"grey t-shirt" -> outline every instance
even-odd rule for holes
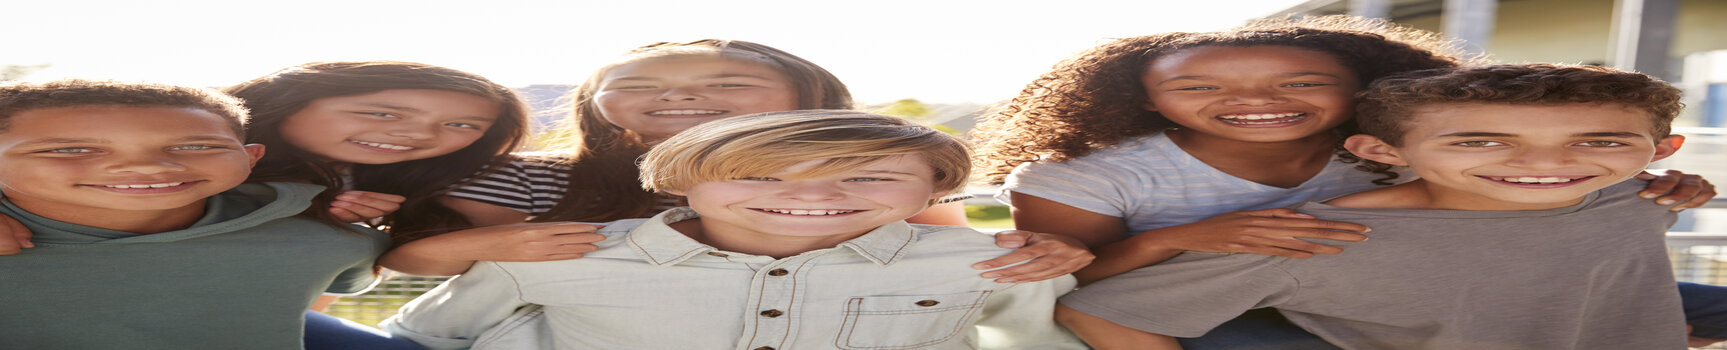
[[[1594,193],[1577,205],[1542,211],[1488,211],[1349,209],[1308,202],[1295,208],[1322,219],[1358,223],[1374,228],[1366,242],[1346,243],[1342,254],[1301,259],[1249,254],[1226,255],[1188,252],[1166,262],[1100,281],[1060,299],[1074,309],[1143,331],[1179,337],[1195,337],[1251,308],[1276,307],[1295,324],[1345,349],[1685,349],[1685,326],[1664,241],[1665,231],[1677,217],[1664,207],[1635,196],[1647,183],[1630,181]]]

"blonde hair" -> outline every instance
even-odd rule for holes
[[[858,169],[870,163],[891,157],[912,154],[921,155],[933,169],[935,190],[940,193],[952,193],[962,188],[970,175],[969,148],[961,139],[901,118],[846,110],[799,110],[763,113],[734,117],[702,124],[677,134],[652,148],[642,159],[640,178],[644,188],[655,191],[686,190],[699,183],[728,180],[774,173],[799,163],[815,160],[825,160],[822,164],[797,175],[801,177],[819,177]]]

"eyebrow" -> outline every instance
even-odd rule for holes
[[[357,104],[366,107],[371,107],[389,109],[408,112],[420,113],[425,111],[420,109],[411,107],[380,103],[368,102],[362,102]]]
[[[858,172],[865,174],[893,174],[911,176],[918,176],[918,174],[913,173],[896,171],[886,170],[873,170],[865,169]]]
[[[1309,76],[1321,76],[1339,79],[1343,79],[1343,77],[1333,74],[1318,72],[1294,72],[1292,73],[1282,74],[1281,77],[1289,78]],[[1202,80],[1212,76],[1200,75],[1182,75],[1169,78],[1158,82],[1153,85],[1159,85],[1178,80]]]
[[[102,138],[44,138],[21,143],[18,145],[23,146],[52,145],[57,144],[110,144],[115,143],[111,140]],[[173,139],[172,142],[196,142],[205,141],[228,142],[239,142],[237,138],[232,137],[214,136],[189,136]]]
[[[714,74],[697,76],[694,78],[701,79],[739,78],[749,78],[765,80],[773,80],[770,78],[765,76],[750,74],[726,73]],[[654,77],[636,76],[627,76],[610,79],[612,80],[661,80]]]
[[[1514,137],[1519,135],[1507,133],[1485,132],[1458,132],[1438,135],[1440,137]],[[1572,134],[1571,136],[1576,137],[1642,137],[1642,134],[1631,132],[1607,132],[1589,132]]]

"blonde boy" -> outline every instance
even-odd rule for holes
[[[649,189],[686,196],[691,205],[648,218],[608,223],[600,250],[575,260],[527,263],[485,262],[403,307],[401,315],[385,322],[386,329],[432,348],[689,349],[1084,349],[1081,344],[1052,320],[1053,299],[1075,286],[1071,277],[1019,284],[998,283],[977,276],[968,263],[1005,253],[988,236],[963,227],[908,225],[903,220],[962,187],[969,173],[968,149],[954,137],[893,117],[848,111],[808,110],[742,116],[703,124],[663,141],[642,159],[642,181]]]
[[[1372,228],[1369,241],[1351,243],[1338,255],[1312,259],[1188,253],[1164,263],[1098,282],[1063,298],[1058,316],[1098,349],[1174,349],[1170,336],[1193,337],[1250,308],[1274,307],[1303,328],[1344,349],[1685,349],[1685,325],[1663,238],[1676,216],[1667,208],[1636,197],[1641,181],[1626,182],[1651,162],[1674,154],[1684,138],[1669,134],[1669,124],[1680,109],[1678,89],[1643,75],[1596,67],[1535,64],[1417,72],[1381,79],[1362,94],[1356,117],[1365,135],[1350,136],[1345,146],[1359,157],[1382,164],[1408,166],[1420,180],[1294,208],[1321,219],[1358,223]]]

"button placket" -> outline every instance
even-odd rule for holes
[[[773,349],[790,343],[779,343],[792,339],[797,327],[793,320],[799,319],[794,314],[802,296],[798,294],[804,289],[799,288],[796,268],[806,262],[811,257],[798,257],[778,260],[763,266],[753,278],[752,284],[760,288],[755,292],[760,296],[752,306],[756,313],[749,322],[752,334],[746,334],[743,339],[753,339],[754,344],[749,344],[751,349]]]

